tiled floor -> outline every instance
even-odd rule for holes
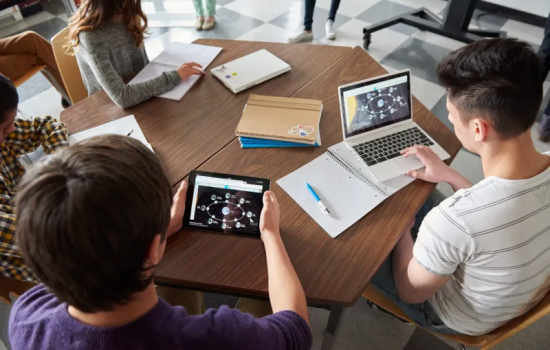
[[[160,53],[165,45],[173,41],[191,42],[200,37],[259,41],[284,42],[289,34],[300,27],[303,14],[303,0],[218,0],[217,11],[218,26],[211,32],[197,32],[193,29],[194,15],[191,0],[143,0],[143,7],[149,19],[150,28],[146,48],[151,58]],[[410,68],[413,75],[412,86],[414,95],[450,128],[445,105],[445,90],[438,86],[433,68],[440,59],[453,50],[462,47],[462,43],[403,25],[397,25],[373,34],[369,53],[389,71]],[[457,345],[443,342],[425,332],[399,322],[369,308],[364,300],[360,299],[355,306],[347,311],[334,349],[378,349],[399,350],[440,349],[448,350]],[[335,24],[338,30],[338,38],[334,41],[326,39],[324,33],[324,24],[330,5],[330,0],[317,0],[313,29],[315,37],[313,44],[351,46],[362,45],[362,28],[377,21],[420,7],[425,7],[436,13],[441,13],[447,4],[442,0],[343,0]],[[22,86],[19,90],[21,100],[20,111],[25,115],[48,114],[59,116],[61,109],[59,95],[43,77],[38,75]],[[59,0],[43,1],[47,10],[8,27],[0,28],[0,38],[27,30],[34,30],[49,39],[66,26],[67,18],[65,11]],[[479,28],[507,30],[509,36],[527,41],[537,48],[542,39],[543,29],[505,18],[476,12],[471,26]],[[550,316],[498,346],[497,350],[523,349],[540,350],[550,348],[550,336],[547,331],[550,326]],[[461,150],[452,166],[474,182],[479,181],[483,176],[478,156]],[[314,337],[314,349],[320,348],[323,332],[328,316],[327,310],[310,309]],[[207,302],[211,307],[222,303],[234,303],[234,299],[222,296],[208,295]],[[7,310],[0,309],[0,340],[5,331]],[[537,148],[541,151],[550,150],[550,145],[537,143]],[[544,84],[545,102],[550,98],[547,93],[550,83]],[[444,193],[451,194],[451,189],[447,186],[439,186]]]

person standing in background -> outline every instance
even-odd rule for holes
[[[47,65],[47,70],[52,76],[44,75],[61,94],[65,93],[65,87],[58,69],[51,44],[45,39],[37,33],[31,31],[27,31],[20,34],[0,39],[0,73],[6,76],[12,81],[19,79],[29,70],[35,66]],[[62,100],[62,104],[65,108],[69,106],[68,101]]]
[[[544,37],[538,52],[537,54],[541,60],[543,65],[542,74],[542,81],[544,82],[550,70],[550,14],[546,22],[544,30]],[[550,142],[550,101],[544,111],[541,121],[539,132],[539,139],[544,142]]]
[[[216,13],[216,0],[204,0],[206,4],[206,19],[205,17],[205,13],[203,4],[203,0],[197,0],[193,0],[193,3],[197,17],[195,25],[195,30],[211,30],[215,25],[216,21],[214,16]]]
[[[296,43],[306,41],[310,41],[314,39],[312,31],[313,17],[316,0],[305,0],[305,5],[304,26],[302,30],[288,38],[288,42],[292,43]],[[336,14],[340,4],[340,0],[332,0],[328,18],[326,22],[325,27],[326,37],[331,40],[336,39],[336,31],[334,27],[334,23]]]

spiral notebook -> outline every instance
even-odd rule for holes
[[[236,135],[240,137],[248,137],[280,141],[292,142],[313,145],[316,143],[320,145],[320,139],[319,126],[323,107],[322,101],[318,100],[264,96],[251,94],[247,103],[244,109],[243,114],[236,130]]]
[[[362,165],[358,163],[343,143],[340,143],[331,147],[321,156],[276,182],[334,239],[381,203],[387,198],[413,181],[414,179],[404,175],[382,183],[376,181]],[[331,213],[331,217],[323,214],[307,189],[306,182],[311,185],[327,207]]]

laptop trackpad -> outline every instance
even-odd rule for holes
[[[415,156],[411,156],[407,158],[401,157],[394,159],[395,164],[405,173],[406,173],[411,170],[414,170],[419,169],[424,167],[423,163]]]

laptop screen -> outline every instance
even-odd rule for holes
[[[344,129],[346,137],[354,136],[369,131],[406,120],[411,118],[410,71],[405,71],[380,78],[348,85],[340,88],[340,96]]]

